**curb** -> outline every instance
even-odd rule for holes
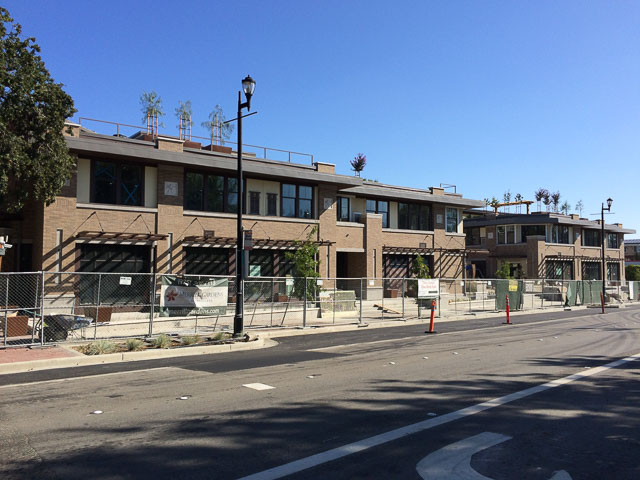
[[[268,348],[277,345],[276,341],[260,338],[244,343],[238,343],[197,347],[189,347],[177,349],[151,350],[139,352],[125,352],[93,356],[84,355],[69,357],[38,360],[0,364],[0,374],[6,374],[21,373],[51,369],[108,364],[156,359],[214,354]],[[68,350],[75,352],[68,347],[62,347]]]

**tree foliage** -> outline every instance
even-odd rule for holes
[[[221,135],[220,142],[223,143],[225,139],[229,139],[234,129],[234,125],[230,123],[224,123],[226,119],[223,110],[220,105],[218,105],[209,113],[209,120],[201,123],[201,126],[211,131],[212,139],[214,136],[213,131],[218,128]]]
[[[627,281],[640,281],[640,265],[627,265],[625,268],[625,276]]]
[[[413,260],[411,267],[411,272],[416,278],[420,278],[424,279],[431,278],[430,273],[429,267],[425,263],[423,258],[419,253]]]
[[[165,115],[163,110],[162,99],[153,89],[151,92],[143,92],[140,96],[140,100],[141,110],[143,114],[142,122],[146,122],[148,117],[153,117],[157,116],[159,119]],[[163,123],[159,123],[159,126],[164,127]]]
[[[305,281],[306,283],[306,299],[314,300],[318,289],[317,283],[315,279],[320,276],[317,270],[319,262],[317,259],[319,250],[318,246],[313,240],[317,233],[318,227],[314,226],[307,236],[304,242],[296,241],[297,249],[293,252],[286,252],[286,258],[294,262],[295,268],[294,295],[298,298],[305,298]]]
[[[366,165],[366,157],[363,153],[358,153],[354,158],[354,159],[350,161],[352,168],[357,176],[360,176],[360,172],[363,170]]]
[[[504,262],[496,272],[496,278],[503,279],[508,279],[512,278],[511,275],[510,267],[509,263],[505,262]]]
[[[39,54],[40,48],[32,37],[21,39],[21,26],[14,22],[7,10],[0,6],[0,166],[0,197],[3,201],[3,208],[9,211],[19,211],[29,199],[50,204],[71,175],[75,160],[69,153],[63,134],[65,120],[75,113],[72,98],[63,91],[62,84],[55,83]]]

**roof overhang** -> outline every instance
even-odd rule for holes
[[[352,187],[341,190],[341,193],[365,197],[373,197],[391,200],[415,201],[428,203],[432,203],[456,206],[465,208],[470,207],[485,206],[484,201],[463,198],[461,195],[453,194],[435,195],[427,191],[393,186],[364,184],[359,186]]]

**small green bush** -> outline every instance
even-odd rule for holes
[[[99,340],[89,345],[87,351],[87,355],[97,355],[113,353],[118,349],[116,344],[110,341],[106,340]]]
[[[130,338],[132,339],[127,339],[126,343],[126,347],[128,351],[139,351],[143,349],[144,342],[142,340],[135,338]]]
[[[195,344],[200,343],[201,339],[200,335],[194,334],[196,335],[192,335],[184,336],[182,338],[182,344],[185,345],[191,345]]]
[[[229,334],[226,332],[219,332],[210,338],[214,341],[224,340],[229,337]]]
[[[157,337],[153,339],[153,344],[156,348],[160,348],[164,349],[169,348],[171,344],[171,340],[169,336],[165,334],[161,334]]]

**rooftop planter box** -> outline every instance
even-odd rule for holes
[[[230,154],[232,153],[232,147],[228,147],[219,145],[208,145],[204,147],[202,147],[203,150],[207,150],[209,151]]]

